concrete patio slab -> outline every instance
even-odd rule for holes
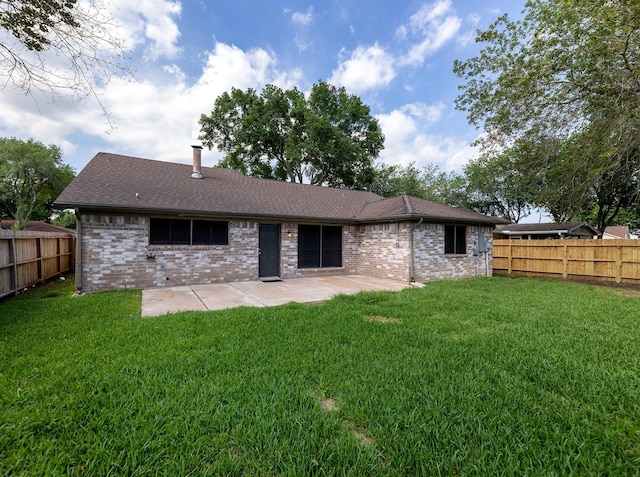
[[[233,283],[209,285],[211,284],[202,285],[195,285],[191,287],[194,292],[201,300],[207,310],[216,310],[236,307],[241,306],[254,306],[259,307],[264,305],[252,296],[235,287]]]
[[[363,291],[399,291],[411,285],[407,283],[388,279],[373,278],[360,275],[338,276],[290,279],[272,282],[251,281],[148,289],[142,291],[142,316],[153,316],[185,310],[217,310],[243,306],[261,307],[282,305],[291,302],[307,303],[323,301],[339,294],[353,294]]]
[[[141,316],[153,316],[187,310],[199,310],[206,311],[207,308],[191,288],[187,286],[181,286],[179,287],[173,287],[149,289],[143,290],[142,309]]]

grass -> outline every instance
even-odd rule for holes
[[[435,282],[422,289],[341,296],[320,305],[293,304],[272,308],[242,308],[218,312],[188,312],[142,319],[139,291],[121,291],[72,298],[72,283],[53,283],[0,303],[0,475],[571,475],[638,475],[640,471],[640,298],[619,296],[603,288],[539,279],[492,278]]]

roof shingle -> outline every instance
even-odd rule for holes
[[[118,211],[257,218],[303,219],[314,221],[366,222],[404,218],[425,218],[489,224],[502,223],[502,220],[469,211],[406,196],[385,199],[371,192],[347,190],[247,177],[236,171],[218,168],[202,167],[203,179],[191,178],[192,166],[106,153],[98,153],[54,202],[57,207]]]

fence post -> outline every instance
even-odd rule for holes
[[[60,270],[62,269],[62,259],[61,255],[62,253],[62,249],[61,242],[62,238],[58,237],[56,240],[56,251],[57,265],[57,269]]]
[[[565,242],[565,244],[563,244],[563,279],[567,279],[568,277],[568,247]]]
[[[43,238],[39,237],[36,240],[36,248],[37,262],[36,260],[37,268],[37,277],[38,281],[42,281],[43,277],[43,271],[42,248],[42,239]]]
[[[508,274],[511,274],[512,272],[512,247],[511,240],[509,240],[508,249]]]
[[[616,283],[621,283],[622,279],[622,246],[618,244],[617,248],[617,252],[615,264],[615,279]]]
[[[11,262],[10,275],[10,288],[11,286],[16,297],[18,293],[17,284],[18,275],[17,277],[17,257],[15,243],[15,238],[12,236],[9,240],[9,257]]]

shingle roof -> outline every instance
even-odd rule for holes
[[[76,234],[76,230],[54,225],[45,222],[39,221],[29,221],[26,225],[23,230],[30,231],[60,233]],[[15,224],[16,220],[0,220],[0,229],[11,229]]]
[[[594,235],[598,233],[597,230],[586,222],[567,222],[563,223],[540,223],[516,224],[496,225],[496,232],[501,233],[546,233],[544,232],[555,233],[562,232],[564,233],[571,232],[582,227],[586,228],[593,231]]]
[[[423,217],[433,219],[492,224],[504,222],[502,220],[469,211],[406,196],[385,199],[371,192],[347,190],[247,177],[236,171],[218,168],[202,167],[203,179],[191,179],[192,166],[106,153],[98,153],[54,202],[58,208],[79,208],[100,210],[255,218],[304,219],[312,221],[367,222],[391,219]]]
[[[464,209],[409,196],[404,195],[368,203],[364,207],[358,217],[361,221],[374,220],[377,218],[398,218],[407,217],[419,219],[420,218],[437,221],[450,220],[457,222],[472,223],[481,223],[496,224],[506,222],[501,219],[487,216]]]
[[[616,236],[622,238],[628,238],[629,236],[629,227],[627,226],[607,226],[604,231],[604,233]]]

